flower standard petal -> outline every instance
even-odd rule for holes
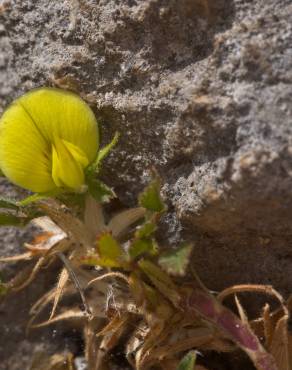
[[[96,158],[99,142],[98,127],[94,114],[86,103],[75,94],[58,89],[50,88],[40,88],[32,91],[22,96],[10,105],[0,120],[0,167],[5,175],[13,182],[27,189],[40,193],[54,191],[58,186],[78,190],[84,183],[84,169]]]
[[[51,177],[50,166],[51,168],[50,149],[48,144],[36,127],[30,116],[22,106],[16,102],[9,107],[2,117],[0,123],[0,167],[3,172],[12,182],[25,188],[37,192],[44,192],[49,191],[55,187]]]
[[[90,162],[94,161],[98,148],[99,138],[96,119],[92,111],[86,103],[78,96],[72,93],[58,89],[50,88],[43,88],[29,92],[20,98],[21,102],[25,106],[37,123],[41,131],[48,141],[53,142],[54,138],[57,136],[75,145],[83,150]]]

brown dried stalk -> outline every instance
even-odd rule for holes
[[[240,284],[242,285],[237,285],[230,287],[229,287],[218,294],[216,298],[220,302],[224,302],[222,301],[226,299],[226,297],[232,294],[235,294],[243,292],[252,292],[261,293],[273,296],[274,297],[279,301],[284,311],[287,313],[287,309],[283,298],[273,287],[269,285],[251,284]]]

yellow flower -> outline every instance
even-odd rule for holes
[[[96,158],[99,142],[98,127],[94,114],[87,104],[75,94],[58,89],[50,88],[40,88],[27,93],[19,98],[10,105],[0,119],[0,167],[5,176],[14,183],[22,187],[38,193],[50,192],[60,188],[65,188],[77,191],[81,189],[84,184],[84,169]]]

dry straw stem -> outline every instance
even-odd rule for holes
[[[31,283],[44,264],[46,259],[44,258],[46,257],[40,257],[39,259],[34,266],[30,274],[27,279],[26,279],[19,285],[11,287],[13,288],[11,289],[15,292],[19,291],[23,289]]]
[[[54,296],[54,301],[53,305],[49,319],[50,320],[52,319],[55,313],[58,303],[63,292],[65,286],[69,278],[69,274],[67,269],[65,268],[63,268],[60,274],[56,288]]]
[[[257,285],[247,284],[243,284],[241,285],[236,285],[228,288],[219,293],[217,296],[218,301],[223,302],[229,295],[234,294],[245,292],[253,292],[265,294],[270,295],[276,298],[280,303],[285,312],[287,312],[284,299],[283,298],[272,286],[268,285]]]
[[[129,284],[129,280],[127,276],[126,275],[119,272],[108,272],[91,280],[88,284],[88,286],[89,286],[95,283],[105,279],[112,278],[116,278],[120,279],[124,281],[128,284]]]
[[[270,306],[266,304],[263,310],[262,317],[251,322],[253,328],[257,335],[264,338],[265,346],[275,359],[279,370],[292,370],[292,337],[290,327],[290,307],[292,299],[290,297],[287,302],[288,314],[284,312],[282,308],[276,310],[271,312]]]
[[[89,319],[92,317],[92,313],[89,305],[86,300],[85,295],[78,278],[77,277],[72,266],[71,265],[69,261],[64,255],[63,253],[58,253],[59,258],[61,259],[65,266],[66,272],[67,270],[67,276],[65,273],[63,277],[61,282],[61,276],[58,283],[59,289],[59,294],[58,299],[55,300],[53,309],[50,318],[54,317],[53,316],[58,303],[58,301],[62,293],[64,287],[67,282],[69,276],[70,276],[74,284],[76,289],[79,293],[82,301],[85,312],[85,313]]]

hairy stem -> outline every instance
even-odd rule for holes
[[[272,355],[266,352],[256,336],[250,328],[247,322],[243,322],[232,312],[216,300],[212,295],[205,291],[197,289],[189,289],[183,295],[180,305],[182,309],[191,315],[194,314],[202,317],[215,325],[228,337],[243,350],[244,350],[253,362],[257,370],[279,370]]]

